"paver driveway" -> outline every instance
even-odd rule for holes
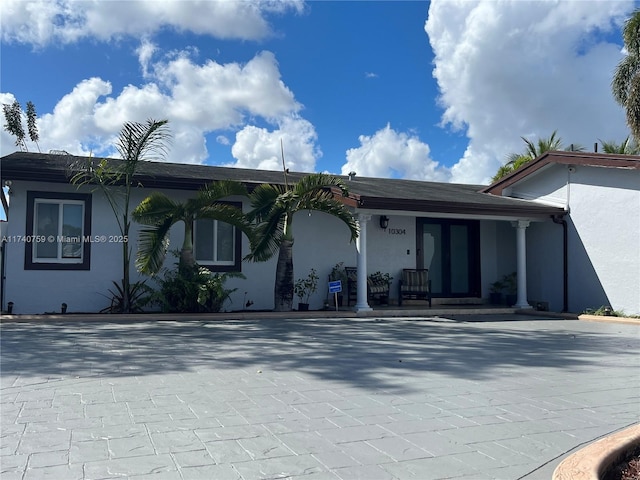
[[[61,324],[2,324],[2,330],[1,479],[267,479],[277,478],[328,479],[519,479],[578,445],[638,421],[640,410],[640,326],[514,317],[475,322],[473,317],[453,319],[351,319],[139,322],[131,324],[77,322]]]

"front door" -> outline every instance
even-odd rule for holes
[[[417,268],[429,268],[429,277],[431,281],[432,295],[436,297],[480,297],[480,261],[479,222],[470,220],[460,220],[417,218]]]

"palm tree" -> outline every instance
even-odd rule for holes
[[[602,145],[602,149],[604,153],[616,154],[631,155],[640,155],[640,145],[629,136],[627,136],[624,141],[618,144],[617,142],[613,141],[608,142],[600,140]]]
[[[167,144],[171,137],[167,124],[168,120],[157,120],[149,119],[146,123],[128,122],[124,124],[119,134],[116,147],[123,160],[112,160],[102,159],[97,165],[92,158],[83,159],[70,167],[72,175],[71,182],[77,185],[93,185],[104,194],[115,216],[119,230],[122,236],[123,262],[122,296],[119,300],[120,310],[124,313],[130,313],[132,309],[131,301],[132,293],[132,286],[130,282],[130,270],[131,248],[128,241],[131,222],[130,201],[132,188],[140,185],[135,177],[141,161],[162,160],[167,152]]]
[[[526,145],[524,153],[513,153],[508,155],[506,164],[500,167],[492,179],[492,183],[516,170],[543,154],[549,151],[562,150],[563,146],[562,139],[557,134],[557,129],[547,138],[539,138],[536,143],[524,137],[521,137]],[[564,150],[577,151],[585,151],[584,147],[578,144],[572,144]]]
[[[139,238],[139,247],[136,260],[136,267],[142,273],[153,275],[157,274],[161,268],[164,261],[169,244],[169,232],[171,227],[178,222],[184,222],[184,238],[180,253],[179,264],[179,269],[190,268],[195,266],[192,237],[194,224],[197,219],[212,219],[233,225],[250,236],[252,229],[250,223],[240,209],[234,206],[219,201],[224,198],[235,195],[248,196],[246,188],[240,183],[234,181],[220,180],[208,185],[198,192],[195,198],[190,199],[183,203],[175,202],[163,193],[155,192],[148,196],[136,207],[132,214],[135,221],[151,227],[141,230]]]
[[[626,111],[627,122],[632,134],[636,141],[640,140],[640,9],[637,9],[625,23],[623,30],[623,39],[624,45],[627,55],[620,61],[615,70],[611,85],[614,98]]]
[[[250,198],[253,210],[247,215],[257,223],[252,251],[246,258],[253,261],[265,261],[278,252],[278,258],[274,291],[274,303],[276,311],[290,311],[292,307],[294,292],[293,249],[294,240],[293,231],[293,221],[295,213],[301,211],[320,211],[335,216],[344,222],[349,228],[352,242],[358,235],[358,224],[345,204],[335,198],[332,189],[339,189],[343,196],[349,195],[346,184],[339,178],[328,174],[314,173],[303,177],[294,185],[276,185],[264,184],[259,186],[251,193]]]

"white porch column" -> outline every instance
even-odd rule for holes
[[[529,221],[520,220],[511,224],[517,229],[517,300],[514,307],[523,309],[532,308],[527,301],[526,268],[526,229],[530,223]]]
[[[367,294],[367,253],[366,249],[367,239],[367,222],[371,219],[371,215],[358,213],[359,235],[356,241],[357,254],[357,300],[354,309],[356,312],[365,311],[370,311],[373,309],[368,305]]]

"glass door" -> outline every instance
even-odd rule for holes
[[[480,264],[479,225],[478,221],[418,218],[417,223],[417,268],[429,268],[429,277],[431,281],[432,293],[434,297],[475,297],[480,296]]]

